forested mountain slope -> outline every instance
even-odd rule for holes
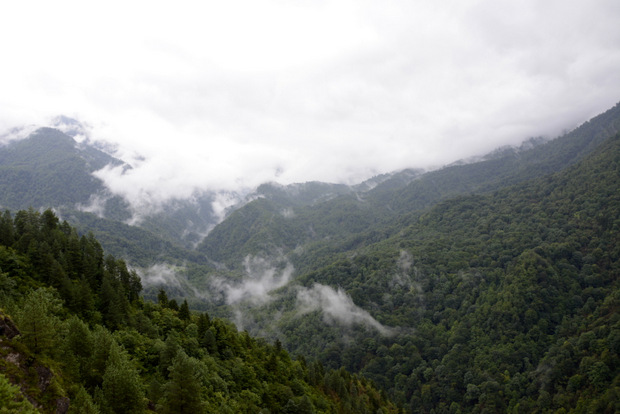
[[[26,138],[12,141],[0,147],[0,208],[14,210],[33,208],[42,211],[50,207],[80,229],[81,233],[94,232],[108,251],[129,260],[136,266],[145,266],[165,260],[175,262],[191,259],[191,246],[199,241],[201,232],[215,222],[210,207],[212,196],[199,197],[195,202],[179,201],[162,206],[160,211],[143,213],[139,222],[132,226],[128,225],[134,214],[129,205],[122,197],[112,194],[101,179],[92,174],[106,166],[130,169],[129,165],[101,151],[87,141],[79,143],[71,136],[57,129],[44,127],[36,130]],[[78,130],[79,122],[70,119]]]
[[[13,142],[0,148],[0,205],[4,208],[14,209],[43,206],[48,207],[72,206],[77,203],[88,204],[91,195],[103,190],[103,182],[90,174],[108,164],[117,164],[121,162],[100,151],[88,146],[81,147],[69,136],[53,128],[40,128],[25,139]]]
[[[530,149],[505,151],[484,161],[463,165],[456,165],[425,173],[413,170],[403,172],[380,182],[374,188],[362,190],[328,187],[324,192],[332,195],[322,202],[296,203],[288,190],[264,186],[260,198],[233,212],[209,234],[197,248],[198,252],[217,262],[221,262],[231,267],[239,266],[247,254],[268,256],[276,251],[288,253],[303,246],[306,250],[330,250],[352,249],[388,236],[412,220],[416,220],[419,212],[443,200],[465,194],[488,192],[564,169],[588,155],[608,137],[620,131],[620,103],[609,110],[561,137]],[[321,200],[315,194],[313,200]]]
[[[104,413],[117,397],[110,388],[113,374],[119,370],[135,384],[123,384],[141,397],[131,407],[151,406],[163,412],[172,412],[181,377],[199,382],[200,407],[213,411],[254,412],[261,407],[278,412],[356,412],[396,409],[363,378],[370,378],[407,412],[620,412],[618,284],[620,217],[620,104],[610,110],[560,138],[528,150],[508,150],[477,163],[458,165],[423,174],[413,170],[382,178],[364,187],[311,183],[282,187],[267,184],[257,191],[258,198],[228,215],[193,252],[180,244],[178,236],[164,234],[178,223],[177,234],[192,214],[185,209],[174,218],[152,219],[143,228],[73,210],[62,215],[79,225],[79,230],[59,221],[52,211],[31,210],[3,214],[0,224],[0,303],[16,320],[24,342],[8,337],[12,351],[59,374],[53,397],[45,403],[37,393],[32,400],[43,405],[69,397],[87,412],[95,402]],[[97,157],[75,156],[76,146],[59,133],[48,130],[54,163],[29,146],[32,157],[9,156],[12,146],[0,149],[7,200],[36,199],[38,192],[11,186],[14,176],[39,177],[50,186],[76,175],[83,195],[97,189],[97,181],[83,180],[97,164]],[[62,334],[28,343],[28,319],[20,310],[39,302],[47,306],[41,312]],[[170,300],[152,284],[147,294],[157,305],[138,297],[145,293],[131,265],[146,266],[163,262],[161,269],[179,279],[155,278],[169,285]],[[196,308],[233,318],[239,327],[266,338],[275,346],[239,333],[225,321],[200,314],[190,315],[182,294]],[[70,348],[81,357],[74,361],[48,348],[64,350],[72,328],[81,339],[109,345]],[[35,380],[19,377],[11,356],[3,366],[24,384]],[[103,246],[126,260],[103,256]],[[281,347],[306,358],[293,360]],[[0,387],[14,393],[4,379],[0,377]],[[359,378],[342,371],[341,367],[364,376]],[[125,208],[117,197],[117,213]],[[88,234],[88,230],[96,231],[100,240]],[[59,160],[71,168],[57,168]]]
[[[504,151],[500,155],[487,160],[469,164],[448,167],[426,174],[403,190],[392,194],[388,202],[392,208],[402,212],[427,207],[442,199],[460,194],[495,190],[513,184],[559,171],[575,163],[596,149],[604,140],[620,131],[620,102],[614,107],[584,123],[573,131],[541,145],[537,145],[530,149],[521,150],[515,149]]]
[[[302,357],[293,359],[277,341],[272,345],[239,332],[231,324],[203,313],[191,313],[186,302],[179,304],[160,290],[157,304],[143,301],[140,296],[141,287],[140,278],[121,260],[105,254],[93,235],[81,236],[65,222],[61,223],[50,209],[42,213],[22,210],[12,215],[6,211],[0,218],[0,412],[107,413],[114,414],[152,412],[171,413],[353,413],[368,412],[397,413],[396,407],[364,378],[352,375],[344,370],[327,370],[318,362],[307,363]]]
[[[109,156],[86,141],[79,144],[71,137],[82,130],[78,121],[62,118],[60,124],[72,126],[64,132],[53,128],[40,128],[24,140],[14,141],[0,147],[0,207],[12,209],[40,209],[53,208],[84,232],[93,231],[108,251],[142,267],[168,260],[175,263],[213,261],[237,268],[247,254],[266,254],[277,249],[288,252],[302,245],[311,249],[323,249],[326,240],[348,244],[352,248],[368,241],[368,229],[374,229],[372,240],[391,234],[411,216],[441,200],[457,195],[490,190],[562,169],[574,162],[597,146],[602,140],[620,129],[620,104],[609,110],[562,137],[531,149],[511,149],[489,156],[486,161],[449,167],[426,173],[413,169],[379,176],[355,186],[314,182],[282,186],[267,184],[259,187],[253,196],[262,198],[246,205],[247,211],[233,214],[212,232],[197,248],[198,256],[190,252],[219,219],[211,207],[215,195],[210,193],[198,194],[191,200],[174,200],[150,212],[133,212],[126,201],[110,193],[92,173],[107,165],[122,165],[122,161]]]
[[[591,155],[562,172],[532,180],[488,194],[462,196],[441,202],[391,237],[354,251],[334,255],[332,263],[298,277],[299,286],[281,290],[277,299],[259,311],[253,309],[247,326],[268,327],[294,352],[317,356],[328,366],[342,366],[361,372],[387,389],[393,397],[414,412],[589,412],[618,412],[620,398],[620,326],[618,277],[620,270],[620,134],[606,140]],[[341,287],[358,307],[365,309],[387,329],[382,331],[372,325],[344,328],[322,309],[299,313],[308,291],[317,292],[323,286]],[[277,314],[275,327],[270,323]]]

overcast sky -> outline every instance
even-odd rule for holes
[[[356,182],[375,174],[410,167],[433,167],[539,135],[555,136],[620,102],[620,0],[417,1],[413,0],[169,1],[22,1],[3,2],[0,18],[0,131],[23,124],[44,124],[58,113],[74,117],[93,126],[92,136],[119,144],[119,153],[137,167],[121,181],[114,170],[104,175],[114,191],[137,191],[155,198],[187,195],[197,188],[232,189],[272,180],[284,183],[307,181]],[[134,161],[140,154],[146,161]]]

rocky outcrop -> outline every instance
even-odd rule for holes
[[[19,330],[17,328],[10,318],[0,313],[0,342],[4,338],[8,339],[12,339],[16,336],[20,334]]]
[[[54,378],[54,373],[47,367],[39,363],[36,358],[21,351],[22,347],[15,346],[12,340],[20,335],[20,331],[10,318],[0,312],[0,371],[14,384],[20,387],[24,396],[38,409],[42,412],[48,413],[64,414],[68,412],[70,400],[66,397],[58,394],[57,390],[50,386]]]

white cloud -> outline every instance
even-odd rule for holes
[[[136,268],[135,270],[139,275],[144,286],[160,286],[160,285],[178,288],[182,286],[182,277],[178,275],[174,268],[167,264],[156,264],[148,268]]]
[[[259,257],[251,256],[247,256],[244,261],[245,275],[243,279],[238,281],[234,281],[227,279],[217,278],[212,281],[212,286],[215,290],[223,294],[227,304],[232,305],[236,305],[242,303],[248,303],[255,306],[266,304],[273,299],[271,292],[285,285],[289,282],[294,271],[293,265],[287,262],[283,269],[278,268],[276,263],[271,260]]]
[[[118,143],[119,154],[135,166],[122,177],[119,169],[99,172],[113,192],[122,194],[138,208],[145,199],[158,203],[171,197],[185,197],[201,190],[232,191],[270,181],[285,183],[312,180],[354,182],[377,173],[408,167],[434,166],[518,142],[533,135],[554,135],[608,108],[620,100],[620,4],[614,0],[588,2],[481,0],[461,1],[349,0],[284,2],[280,0],[164,3],[112,1],[100,4],[64,0],[56,2],[12,2],[3,6],[0,81],[0,130],[36,123],[60,113],[80,118],[93,126],[92,137]]]
[[[311,288],[299,287],[297,294],[297,301],[300,313],[304,314],[309,312],[318,310],[322,311],[325,323],[337,323],[345,326],[362,325],[375,329],[383,335],[392,335],[395,333],[394,329],[384,326],[371,316],[368,312],[354,304],[353,300],[346,292],[341,289],[336,290],[328,286],[316,283]]]

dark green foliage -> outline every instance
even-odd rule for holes
[[[180,414],[204,413],[205,409],[201,400],[201,385],[198,377],[200,368],[200,362],[187,356],[183,350],[179,350],[170,367],[169,380],[164,387],[162,406],[161,413]]]
[[[316,283],[344,289],[358,307],[368,310],[381,324],[398,328],[392,337],[362,326],[342,326],[329,320],[319,311],[299,314],[296,286],[281,289],[271,304],[246,309],[251,331],[280,338],[289,351],[318,359],[329,369],[344,367],[371,379],[411,412],[616,412],[619,391],[618,276],[620,272],[620,137],[616,135],[601,143],[601,128],[591,137],[596,149],[584,137],[589,124],[564,137],[570,145],[547,144],[558,152],[553,169],[566,162],[563,171],[528,181],[512,176],[517,185],[489,192],[497,183],[479,187],[482,192],[448,198],[426,210],[390,216],[361,232],[328,212],[337,205],[355,216],[345,197],[309,208],[295,207],[295,217],[285,219],[269,199],[231,215],[222,232],[215,229],[213,243],[229,234],[241,234],[237,250],[222,249],[224,261],[239,253],[256,253],[255,246],[263,236],[265,249],[302,245],[288,255],[298,271],[294,283],[310,288]],[[314,384],[326,384],[343,394],[337,379],[316,374],[321,370],[311,363],[307,379]],[[544,160],[534,153],[528,153],[523,168],[532,169]],[[273,354],[264,359],[269,372],[280,372]],[[323,211],[323,217],[309,218],[312,211]],[[304,232],[312,225],[315,235]],[[236,224],[245,226],[236,233]],[[293,398],[288,408],[296,407]]]
[[[310,315],[292,320],[282,319],[279,327],[287,338],[289,350],[319,357],[329,366],[345,365],[350,370],[362,372],[415,412],[449,409],[471,412],[586,410],[615,413],[620,367],[617,345],[620,256],[620,135],[606,141],[591,156],[562,173],[532,181],[491,194],[458,197],[438,204],[392,237],[351,254],[337,256],[339,260],[300,277],[301,284],[320,283],[343,286],[359,306],[374,309],[374,316],[387,325],[413,328],[410,333],[387,339],[377,335],[369,342],[369,332],[350,333],[358,342],[353,346],[337,340],[338,334]],[[408,265],[403,267],[403,257],[408,258]]]
[[[51,211],[40,213],[31,210],[17,212],[12,227],[15,235],[10,246],[0,245],[1,296],[15,313],[21,335],[10,340],[2,337],[3,349],[19,349],[28,365],[38,367],[42,359],[55,368],[55,385],[47,390],[34,392],[36,385],[19,392],[0,381],[1,391],[9,397],[26,392],[44,407],[43,412],[55,412],[58,398],[71,397],[70,412],[99,413],[141,413],[151,409],[161,412],[247,412],[353,412],[332,389],[333,383],[326,384],[315,374],[316,383],[309,384],[306,364],[291,359],[280,343],[272,346],[237,331],[233,325],[221,319],[211,319],[206,313],[192,314],[186,300],[179,307],[176,300],[168,300],[166,292],[160,291],[158,304],[143,301],[139,296],[141,286],[135,273],[129,270],[125,262],[103,254],[103,250],[92,236],[78,238],[74,229],[56,219]],[[359,405],[375,413],[380,406],[387,413],[396,413],[397,409],[373,388],[357,386],[368,397]],[[13,368],[14,355],[5,360],[9,351],[1,351],[0,370],[10,369],[12,381],[25,381],[23,372]],[[343,379],[346,389],[362,381],[347,373]],[[56,268],[57,277],[49,272]],[[42,370],[33,368],[34,375]]]
[[[24,139],[14,141],[0,147],[0,207],[16,210],[30,208],[41,209],[52,207],[81,231],[95,233],[107,252],[119,257],[130,258],[133,264],[146,266],[155,262],[192,260],[203,264],[204,258],[186,250],[199,241],[200,235],[217,220],[211,209],[212,195],[205,195],[194,202],[177,202],[165,207],[163,212],[144,217],[140,227],[123,224],[134,217],[130,205],[121,197],[110,194],[101,180],[92,173],[106,166],[130,168],[121,161],[101,151],[88,142],[77,143],[70,135],[70,131],[63,132],[52,128],[40,128]],[[105,218],[83,211],[92,205]],[[0,239],[5,234],[0,221]],[[13,241],[4,241],[9,246]],[[192,227],[187,229],[191,221]]]
[[[188,300],[184,300],[181,306],[180,306],[178,315],[181,320],[185,321],[189,321],[190,319],[190,314],[189,307],[187,301]]]
[[[157,297],[157,301],[159,305],[163,308],[167,308],[169,303],[169,300],[166,291],[162,288],[160,288]]]
[[[189,312],[196,302],[185,300],[179,291],[159,292],[157,305],[140,299],[141,286],[124,261],[105,256],[93,236],[81,236],[65,222],[59,222],[52,212],[22,211],[0,217],[0,296],[13,310],[40,286],[50,287],[64,302],[64,309],[46,314],[64,322],[59,348],[75,355],[57,355],[45,346],[23,340],[34,356],[54,359],[61,367],[70,395],[79,395],[81,386],[88,395],[80,404],[105,412],[115,404],[114,372],[126,372],[140,398],[113,409],[123,411],[153,407],[170,412],[187,406],[198,412],[397,412],[369,379],[409,412],[619,412],[620,330],[618,283],[620,249],[620,137],[606,138],[618,132],[620,105],[560,138],[530,150],[498,152],[480,163],[454,166],[422,175],[406,174],[382,182],[372,191],[308,183],[296,188],[261,187],[263,197],[232,213],[198,248],[200,254],[187,252],[147,232],[85,214],[75,214],[82,229],[96,228],[117,254],[147,266],[154,258],[187,264],[184,276],[197,286],[206,287],[212,274],[236,277],[244,257],[276,251],[295,264],[295,281],[273,295],[273,301],[252,310],[248,328],[279,339],[272,345],[239,332],[223,319]],[[339,288],[380,323],[395,328],[384,332],[361,325],[342,326],[319,311],[298,312],[298,293],[317,284]],[[200,303],[213,316],[225,315],[231,307]],[[206,264],[205,256],[228,267],[220,273]],[[308,358],[291,359],[285,348]],[[158,287],[152,287],[147,297],[155,299]],[[78,350],[81,335],[85,346]],[[362,376],[350,375],[343,367]]]
[[[179,247],[178,243],[170,240],[163,234],[156,234],[139,227],[126,224],[121,221],[99,217],[90,213],[74,211],[68,211],[63,215],[83,233],[91,232],[96,235],[97,239],[105,248],[107,252],[117,257],[130,258],[133,265],[142,266],[147,266],[165,261],[174,263],[188,260],[205,266],[204,257]]]
[[[382,182],[373,189],[357,193],[355,188],[344,188],[323,189],[324,199],[313,193],[321,186],[317,183],[298,184],[282,188],[272,185],[262,185],[258,192],[264,196],[235,211],[222,223],[214,228],[196,249],[212,259],[226,264],[231,268],[238,267],[246,255],[267,255],[276,250],[290,252],[303,245],[305,251],[314,250],[298,259],[292,252],[296,269],[303,273],[334,261],[334,253],[355,250],[394,235],[417,219],[421,211],[443,200],[476,192],[487,193],[538,177],[560,171],[577,162],[593,151],[607,138],[620,131],[620,103],[611,109],[561,137],[531,149],[509,150],[493,154],[481,162],[452,166],[420,175],[414,172],[404,172]]]

